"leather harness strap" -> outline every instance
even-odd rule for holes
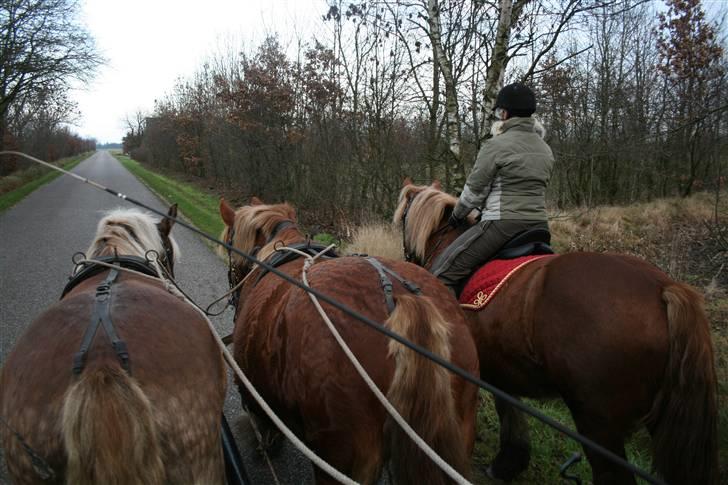
[[[106,263],[119,265],[119,266],[137,271],[147,275],[159,278],[160,276],[154,268],[150,264],[148,260],[139,257],[126,255],[122,256],[116,255],[114,256],[104,256],[94,258],[97,260]],[[107,266],[100,265],[91,262],[80,265],[75,273],[69,280],[62,293],[61,299],[65,297],[69,292],[83,281],[96,275],[108,270]]]
[[[365,260],[377,270],[380,280],[388,310],[390,314],[394,311],[396,305],[393,296],[393,285],[391,279],[386,275],[388,274],[397,280],[405,289],[414,294],[418,295],[422,294],[421,289],[415,284],[405,279],[389,268],[385,266],[379,261],[372,257],[365,257]]]
[[[95,304],[91,322],[84,335],[80,350],[74,355],[72,371],[76,375],[80,375],[84,368],[88,352],[100,324],[103,326],[105,332],[109,338],[122,366],[127,373],[131,373],[128,350],[125,342],[118,337],[111,318],[110,306],[112,291],[111,293],[112,285],[120,272],[116,269],[112,269],[107,277],[96,289],[95,300]]]

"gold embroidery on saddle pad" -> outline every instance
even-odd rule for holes
[[[534,261],[541,259],[541,257],[535,257],[535,258],[527,260],[515,267],[509,272],[506,275],[496,286],[490,294],[483,291],[480,291],[476,294],[471,303],[461,303],[460,305],[462,309],[470,311],[478,311],[484,308],[507,280],[519,270],[526,265]]]

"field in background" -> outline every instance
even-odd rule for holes
[[[726,252],[721,252],[720,225],[716,223],[716,214],[728,214],[728,195],[724,194],[716,207],[714,195],[701,193],[686,199],[667,199],[624,207],[603,207],[552,214],[551,227],[554,247],[558,252],[581,251],[613,251],[639,256],[659,266],[673,277],[696,286],[705,296],[713,333],[719,382],[720,416],[719,427],[721,475],[728,476],[728,270]],[[180,209],[195,225],[213,235],[219,234],[222,227],[218,213],[218,195],[213,189],[190,182],[175,174],[159,175],[127,157],[117,155],[118,159],[133,173],[170,202],[180,203]],[[533,447],[531,466],[514,484],[563,483],[559,475],[559,466],[575,452],[582,452],[575,442],[530,418]],[[343,243],[345,252],[377,255],[397,259],[402,257],[402,229],[385,222],[377,222],[353,229],[351,240]],[[488,393],[482,392],[476,448],[474,476],[476,483],[490,483],[484,474],[485,467],[494,458],[498,443],[498,423],[492,399]],[[645,431],[638,431],[627,446],[629,460],[649,471],[650,465],[650,441]],[[541,402],[525,400],[529,404],[574,429],[574,424],[566,408],[560,400]],[[590,480],[590,469],[585,461],[571,469],[584,480]],[[327,243],[340,241],[330,233],[315,234],[315,239]]]
[[[31,167],[16,171],[6,176],[0,177],[0,212],[5,210],[14,205],[39,187],[53,180],[61,175],[61,173],[42,166],[33,164]],[[90,156],[93,152],[87,152],[76,156],[62,159],[53,164],[66,170],[70,170],[81,162]]]

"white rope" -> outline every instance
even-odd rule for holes
[[[240,368],[218,334],[214,326],[202,309],[196,305],[183,295],[179,295],[189,304],[204,318],[212,335],[222,352],[224,359],[244,385],[251,395],[268,416],[292,444],[310,460],[337,481],[347,485],[357,485],[359,484],[334,468],[308,448],[277,416],[256,390]],[[78,263],[92,263],[135,274],[161,282],[160,278],[153,277],[134,270],[91,259],[83,259]],[[170,282],[166,282],[168,288],[173,287]]]
[[[356,485],[357,483],[334,468],[318,456],[311,450],[300,440],[296,436],[276,415],[256,390],[240,368],[219,336],[211,322],[201,310],[193,306],[198,310],[207,323],[211,333],[221,350],[226,361],[243,383],[252,396],[268,416],[287,438],[291,441],[293,445],[320,468],[333,478],[341,483],[349,485]]]
[[[341,336],[320,304],[316,296],[312,292],[307,292],[314,305],[331,332],[359,374],[392,417],[404,431],[430,459],[452,479],[457,483],[473,485],[462,476],[440,457],[410,426],[382,393],[370,377]],[[331,246],[313,257],[303,253],[301,254],[306,257],[302,272],[302,280],[305,286],[310,288],[307,278],[307,270],[314,263],[316,258],[331,248]],[[285,249],[295,252],[292,248],[280,248],[281,251]]]

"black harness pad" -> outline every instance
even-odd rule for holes
[[[276,268],[289,262],[294,261],[302,256],[292,251],[286,251],[282,250],[274,252],[266,262],[270,266]],[[308,241],[306,242],[293,244],[286,246],[299,251],[311,256],[315,256],[328,247],[318,243]],[[332,259],[340,257],[332,248],[323,255],[318,259]],[[261,267],[261,272],[256,280],[256,285],[269,271],[265,268]]]
[[[94,259],[109,264],[115,264],[124,268],[128,268],[153,277],[160,278],[156,271],[146,259],[134,256],[102,256]],[[84,263],[82,269],[70,277],[61,295],[61,299],[65,297],[68,292],[85,280],[110,269],[108,267],[91,263]]]

